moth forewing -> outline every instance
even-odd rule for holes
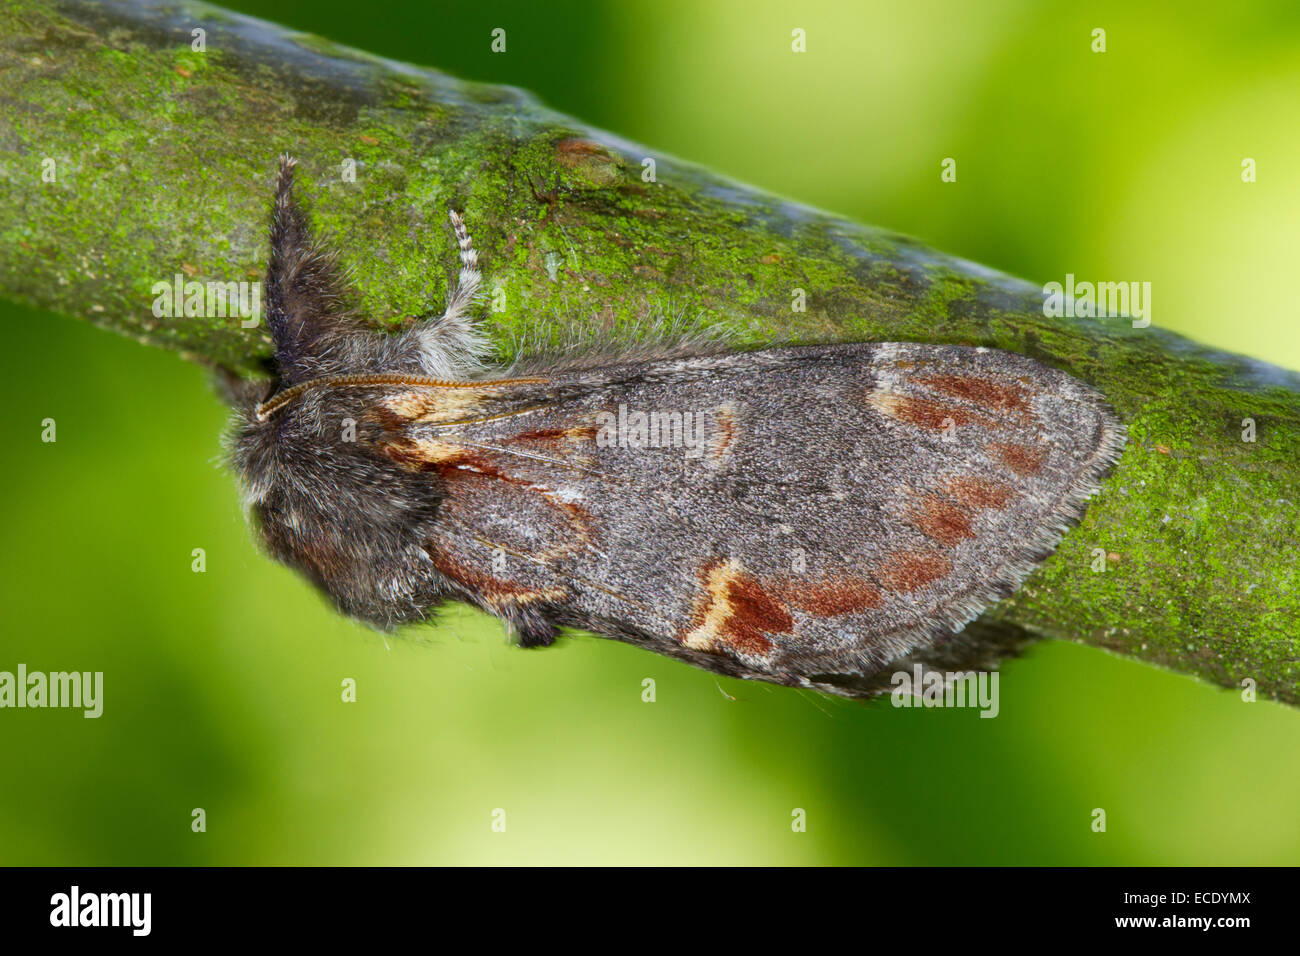
[[[436,531],[441,571],[489,606],[535,603],[563,607],[563,621],[692,658],[720,670],[797,684],[807,674],[870,671],[964,624],[997,594],[1015,585],[1078,507],[1117,446],[1113,422],[1095,398],[1060,374],[1019,356],[969,348],[889,344],[812,347],[646,363],[552,375],[544,382],[468,391],[454,401],[416,391],[388,395],[382,405],[406,416],[380,440],[381,452],[410,469],[436,472],[446,494]]]

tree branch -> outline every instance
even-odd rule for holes
[[[4,209],[0,294],[38,308],[82,318],[213,364],[253,371],[270,355],[266,331],[230,319],[154,318],[152,286],[179,273],[200,280],[257,280],[267,260],[266,227],[275,157],[286,149],[300,158],[302,192],[354,271],[362,308],[377,327],[394,327],[440,300],[456,259],[443,223],[448,208],[462,209],[475,234],[496,304],[493,333],[505,355],[544,317],[549,328],[578,325],[607,340],[635,340],[638,320],[677,311],[730,327],[747,345],[782,340],[902,340],[981,344],[1029,354],[1100,387],[1129,427],[1130,445],[1084,520],[1016,594],[988,611],[981,625],[1081,641],[1232,687],[1251,677],[1265,695],[1300,704],[1300,520],[1300,376],[1124,320],[1045,318],[1041,289],[885,233],[769,196],[558,115],[517,90],[466,83],[197,3],[110,0],[94,5],[5,0],[0,7],[0,208]],[[192,49],[194,28],[205,30],[206,51]],[[1105,572],[1093,571],[1096,549],[1109,556]],[[1256,441],[1242,441],[1246,418],[1255,421]],[[807,293],[807,311],[791,309],[800,288]],[[647,158],[654,161],[655,182],[643,178]]]

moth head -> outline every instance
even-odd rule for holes
[[[438,475],[412,470],[382,454],[377,438],[382,428],[361,396],[350,390],[310,389],[282,401],[285,392],[263,382],[260,393],[250,391],[236,407],[227,441],[229,462],[240,483],[245,511],[264,550],[276,560],[295,569],[328,594],[342,612],[382,626],[398,623],[433,601],[434,596],[425,594],[430,576],[417,573],[430,559],[429,530],[438,515],[441,498]]]

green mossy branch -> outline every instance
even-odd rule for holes
[[[262,328],[242,329],[238,319],[154,319],[152,286],[177,274],[221,281],[261,278],[275,156],[286,150],[300,158],[302,193],[354,272],[362,309],[378,327],[394,327],[441,301],[455,258],[445,212],[463,209],[482,255],[488,289],[497,295],[492,329],[504,356],[542,318],[609,338],[634,338],[647,319],[679,311],[703,324],[724,324],[749,345],[779,340],[906,340],[989,345],[1032,355],[1100,387],[1129,426],[1130,444],[1083,521],[1016,594],[988,611],[986,622],[1103,647],[1233,688],[1252,678],[1262,694],[1300,704],[1300,443],[1300,376],[1120,320],[1046,319],[1041,289],[929,250],[919,243],[786,202],[579,124],[515,90],[460,82],[435,72],[386,61],[198,3],[110,2],[82,5],[5,0],[0,3],[0,243],[0,294],[26,304],[88,320],[210,363],[251,371],[267,359],[270,343]],[[192,50],[192,29],[206,30],[206,52]],[[1245,418],[1254,419],[1257,441],[1241,440]],[[1096,548],[1109,556],[1104,573],[1092,570]],[[807,310],[792,310],[796,289],[806,290]],[[655,182],[643,179],[646,158],[655,162]],[[355,182],[342,175],[347,160],[355,162]]]

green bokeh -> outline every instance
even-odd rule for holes
[[[256,553],[218,455],[224,414],[197,367],[86,325],[0,304],[5,331],[0,601],[5,609],[0,669],[104,671],[105,716],[89,721],[74,711],[0,710],[0,863],[577,863],[1300,863],[1300,714],[1074,645],[1045,643],[1003,669],[999,718],[983,721],[975,711],[899,710],[718,679],[619,644],[579,636],[542,652],[510,649],[493,620],[456,606],[437,625],[388,640],[339,618],[304,583]],[[392,57],[433,64],[466,77],[518,84],[585,120],[797,199],[920,236],[933,245],[1040,281],[1078,276],[1152,281],[1156,325],[1300,368],[1293,276],[1299,213],[1300,18],[1294,5],[1072,4],[537,3],[383,4],[383,15],[352,3],[242,2],[235,7]],[[488,32],[508,29],[508,54],[489,53]],[[958,183],[939,182],[942,158],[958,160]],[[808,30],[808,53],[790,53],[792,28]],[[1241,183],[1240,161],[1257,159],[1259,182]],[[1107,53],[1089,51],[1092,28],[1107,29]],[[207,810],[207,833],[190,832],[192,808]],[[57,420],[57,443],[40,441],[42,419]],[[792,809],[807,810],[807,833],[791,832]],[[357,703],[340,702],[343,679],[357,681]],[[1091,832],[1091,811],[1106,809],[1107,833]],[[191,571],[192,549],[206,549],[206,573]],[[656,680],[656,703],[641,702],[643,679]],[[494,809],[506,810],[507,832],[491,832]]]

